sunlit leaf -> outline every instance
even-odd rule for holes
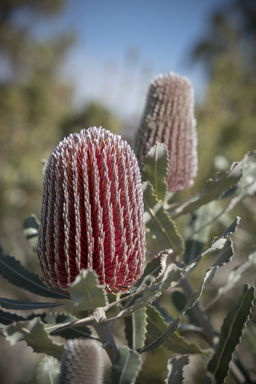
[[[40,353],[44,353],[60,359],[62,354],[64,350],[64,345],[56,342],[51,339],[45,329],[43,324],[40,319],[36,318],[29,321],[22,321],[5,327],[4,332],[7,340],[13,345],[20,341],[25,341],[29,346],[33,348],[34,352]]]
[[[37,245],[38,233],[39,226],[40,224],[39,220],[35,214],[34,214],[29,217],[25,219],[23,227],[24,233],[24,234],[29,242],[30,246],[35,250]]]
[[[163,207],[163,203],[157,200],[149,183],[145,181],[142,185],[144,200],[144,211],[145,224],[149,229],[157,238],[161,245],[163,250],[166,249],[172,249],[175,255],[179,255],[183,252],[184,246],[183,240],[178,232],[175,224]]]
[[[60,362],[55,358],[51,356],[45,356],[39,363],[37,370],[37,384],[57,384],[60,371]]]
[[[79,310],[94,309],[105,306],[107,302],[107,297],[106,292],[103,286],[100,286],[98,277],[96,271],[87,270],[83,269],[73,282],[70,287],[70,294]]]
[[[206,181],[203,191],[198,195],[193,197],[171,212],[171,216],[175,218],[176,217],[193,211],[197,209],[201,206],[221,197],[225,192],[238,183],[242,176],[243,172],[243,162],[237,162],[232,164],[231,168],[227,172],[218,172],[215,180],[210,179]]]
[[[134,312],[129,316],[124,318],[125,328],[125,333],[129,348],[138,350],[139,349],[143,347],[145,341],[147,318],[146,312],[146,308],[144,307]]]
[[[145,169],[143,176],[143,180],[149,181],[153,188],[156,196],[158,200],[164,200],[166,192],[167,185],[165,180],[168,168],[168,151],[166,145],[162,143],[156,143],[150,150],[147,155],[143,158],[143,162]]]

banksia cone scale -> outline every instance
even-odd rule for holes
[[[196,121],[194,117],[194,93],[190,81],[185,77],[170,72],[168,75],[160,75],[152,80],[148,93],[145,109],[135,139],[135,153],[138,159],[142,173],[143,171],[143,158],[157,142],[166,144],[169,152],[169,165],[166,180],[168,186],[168,190],[173,192],[183,190],[188,188],[193,184],[193,180],[197,173],[197,146]]]
[[[61,370],[58,382],[58,384],[101,384],[103,375],[102,351],[100,345],[94,340],[89,340],[78,339],[74,340],[70,340],[66,345],[62,360],[61,366]]]
[[[104,129],[94,127],[82,131],[78,134],[72,134],[61,142],[51,155],[46,168],[45,175],[42,207],[37,249],[40,265],[45,279],[51,286],[66,291],[82,269],[88,269],[95,270],[98,274],[100,283],[105,285],[105,290],[113,292],[127,291],[142,275],[145,256],[145,234],[143,212],[143,199],[141,185],[141,177],[136,157],[126,141]]]

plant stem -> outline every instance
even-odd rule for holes
[[[117,347],[112,333],[111,328],[109,323],[103,323],[102,320],[106,319],[105,311],[103,307],[100,307],[90,313],[93,317],[91,324],[94,328],[99,337],[101,342],[107,353],[112,363],[114,362],[116,355],[117,351]]]

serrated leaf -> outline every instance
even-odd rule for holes
[[[185,365],[189,364],[189,357],[187,356],[184,356],[180,357],[174,357],[168,360],[167,369],[168,369],[168,373],[167,377],[165,381],[166,384],[182,384],[183,382],[183,369]]]
[[[145,223],[147,227],[157,238],[161,245],[163,250],[166,249],[173,249],[175,256],[179,255],[184,251],[184,245],[183,240],[178,232],[178,231],[174,222],[163,208],[163,203],[157,200],[149,183],[147,182],[142,183],[142,187],[144,199],[144,215]]]
[[[253,287],[249,288],[248,285],[245,285],[238,300],[226,317],[221,328],[220,339],[215,353],[209,363],[207,368],[209,372],[213,374],[217,384],[222,384],[228,374],[229,364],[232,359],[232,356],[239,342],[253,308],[253,304],[255,296],[255,288]]]
[[[51,339],[47,333],[41,320],[37,318],[27,321],[22,321],[15,324],[9,325],[5,327],[4,332],[7,340],[13,345],[20,341],[25,341],[35,352],[40,353],[44,353],[60,359],[62,354],[64,350],[64,345],[56,342]]]
[[[141,351],[143,352],[154,349],[158,347],[165,341],[167,337],[175,332],[179,324],[181,317],[190,309],[197,303],[201,296],[204,289],[212,280],[218,268],[224,265],[232,259],[233,253],[232,241],[228,238],[229,239],[225,239],[225,244],[218,256],[219,256],[212,267],[208,268],[205,274],[204,279],[198,291],[195,292],[187,301],[185,306],[180,314],[176,320],[167,328],[165,332]]]
[[[255,324],[251,322],[248,327],[246,327],[244,334],[244,336],[248,346],[250,352],[253,356],[256,362],[256,326]]]
[[[226,263],[231,260],[233,252],[232,242],[227,243],[227,239],[231,236],[233,232],[237,230],[237,226],[239,225],[240,221],[240,217],[236,217],[236,218],[232,223],[224,232],[221,236],[222,237],[215,237],[210,246],[206,249],[195,259],[189,264],[186,266],[185,271],[188,272],[192,270],[198,263],[201,259],[203,257],[207,255],[218,253],[218,256],[222,256],[224,259],[223,263]],[[227,251],[230,255],[230,259],[227,258]],[[218,258],[218,263],[222,262]]]
[[[181,312],[185,306],[187,301],[186,297],[183,293],[179,291],[175,291],[172,295],[172,299],[173,303],[178,311]],[[195,325],[197,326],[201,325],[200,324],[198,320],[193,311],[194,310],[188,310],[187,313],[186,313],[190,320],[190,323]]]
[[[111,382],[113,384],[131,384],[135,383],[135,381],[141,369],[142,364],[140,355],[136,351],[132,350],[125,346],[123,346],[118,350],[116,358],[112,367]]]
[[[80,337],[87,338],[91,336],[92,332],[87,326],[83,326],[72,328],[61,329],[57,328],[53,329],[54,325],[65,325],[68,323],[73,322],[78,320],[76,317],[69,314],[61,313],[44,313],[46,314],[41,314],[40,317],[43,322],[44,323],[48,325],[45,327],[48,332],[50,331],[50,335],[59,336],[67,340],[72,339],[78,338]]]
[[[39,309],[55,307],[65,305],[65,303],[54,303],[32,302],[28,302],[4,298],[0,298],[0,307],[7,309],[20,310],[26,310]]]
[[[183,271],[183,270],[173,263],[172,263],[168,265],[163,275],[162,277],[161,275],[161,280],[159,283],[159,289],[162,291],[167,289],[171,287],[172,283],[177,282],[181,279]]]
[[[80,310],[95,309],[98,307],[104,307],[107,303],[107,296],[104,287],[100,285],[97,273],[93,271],[85,269],[82,269],[80,273],[75,280],[71,285],[69,290],[70,294],[74,301],[76,306]]]
[[[161,291],[159,291],[159,285],[157,284],[158,285],[151,286],[144,290],[141,296],[142,297],[137,298],[131,305],[120,312],[117,317],[119,318],[128,316],[134,312],[140,309],[145,307],[150,304],[157,298],[161,295]]]
[[[210,179],[206,181],[203,191],[197,196],[193,197],[177,208],[172,212],[171,211],[171,216],[175,218],[179,216],[196,210],[201,206],[206,204],[221,197],[224,192],[225,192],[238,183],[242,176],[243,172],[243,162],[237,162],[232,164],[231,168],[225,172],[219,172],[214,180]]]
[[[231,290],[237,283],[242,277],[244,273],[251,269],[256,267],[256,250],[255,250],[251,252],[251,253],[248,260],[241,264],[235,267],[229,274],[227,281],[227,283],[220,287],[218,290],[217,294],[207,307],[207,308],[217,301],[220,298]]]
[[[150,150],[143,160],[145,170],[143,174],[143,180],[149,181],[153,188],[156,196],[158,200],[164,200],[166,192],[167,185],[165,180],[168,168],[168,151],[166,145],[162,143],[156,143]]]
[[[246,189],[246,194],[249,195],[253,195],[256,191],[256,150],[249,152],[245,155],[245,156],[243,160],[244,170],[243,175],[238,185],[241,189]]]
[[[23,289],[40,296],[57,299],[67,299],[70,297],[62,291],[52,292],[47,286],[43,284],[38,275],[30,271],[23,266],[22,266],[20,262],[13,257],[4,254],[2,249],[0,246],[0,274],[11,283],[16,286]]]
[[[40,223],[40,222],[36,215],[34,214],[29,217],[25,219],[23,227],[24,234],[29,242],[30,246],[35,250],[37,245],[38,235],[38,231]]]
[[[15,314],[0,310],[0,324],[4,325],[8,325],[15,322],[19,321],[23,321],[27,320],[23,317]]]
[[[147,321],[146,308],[144,307],[134,312],[129,316],[124,318],[125,328],[125,333],[129,348],[138,350],[142,348],[144,344],[145,340],[146,330]]]
[[[37,370],[37,384],[57,384],[60,371],[60,363],[58,360],[51,356],[45,356],[39,363]]]
[[[175,332],[167,337],[163,342],[163,346],[172,351],[179,354],[187,354],[204,353],[205,351],[201,349],[198,345],[189,342],[177,332]],[[147,311],[148,321],[147,330],[151,337],[156,340],[159,337],[167,330],[168,326],[159,312],[156,308],[152,306],[148,306]]]

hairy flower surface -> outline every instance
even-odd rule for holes
[[[141,177],[136,157],[126,141],[104,129],[94,127],[82,131],[78,134],[72,134],[61,142],[51,155],[45,171],[43,198],[37,250],[40,264],[44,277],[51,286],[67,290],[82,268],[94,270],[98,273],[100,283],[105,285],[106,290],[113,292],[126,291],[133,286],[142,274],[145,255],[145,234],[143,212],[143,198],[141,186]]]
[[[61,369],[59,377],[58,384],[98,384],[102,383],[103,371],[102,353],[102,349],[98,342],[94,340],[77,339],[75,340],[70,340],[65,347],[65,351],[62,358]]]
[[[188,188],[193,184],[193,180],[197,173],[197,146],[196,121],[194,117],[194,93],[190,81],[185,77],[170,72],[168,75],[160,75],[153,79],[150,85],[144,111],[139,128],[136,134],[134,148],[141,169],[143,172],[143,158],[157,142],[166,144],[169,152],[169,164],[166,179],[168,190],[173,192],[183,190]]]

